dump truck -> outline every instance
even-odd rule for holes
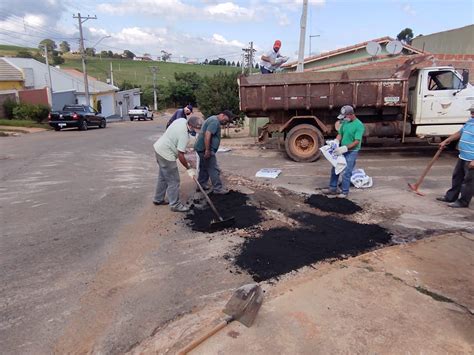
[[[320,149],[326,138],[336,136],[340,122],[336,119],[340,109],[343,105],[353,105],[356,115],[364,124],[366,129],[364,139],[368,137],[385,137],[398,138],[404,143],[407,137],[417,137],[433,140],[446,137],[455,132],[466,122],[469,115],[467,111],[474,103],[474,87],[469,84],[469,73],[466,69],[460,72],[449,66],[429,66],[430,58],[425,56],[408,60],[398,68],[383,68],[372,70],[359,70],[289,73],[245,75],[238,77],[240,108],[248,117],[269,117],[269,122],[260,130],[259,142],[264,142],[275,135],[284,137],[286,152],[291,159],[298,162],[311,162],[320,158]]]

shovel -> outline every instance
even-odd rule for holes
[[[227,303],[223,311],[223,312],[229,316],[228,318],[222,321],[216,326],[205,334],[192,342],[183,349],[178,352],[179,355],[184,355],[197,347],[210,337],[235,320],[241,323],[247,327],[251,326],[263,301],[263,293],[261,287],[257,284],[248,284],[238,288]]]
[[[432,159],[429,163],[416,183],[414,184],[409,183],[408,185],[411,190],[417,194],[421,196],[424,196],[424,194],[418,190],[419,187],[430,170],[435,162],[437,161],[443,149],[444,148],[439,148],[438,150]]]
[[[194,175],[193,179],[197,185],[207,201],[207,202],[213,211],[216,216],[217,216],[218,220],[215,220],[211,221],[210,225],[210,229],[214,230],[218,230],[230,227],[231,226],[235,223],[235,219],[234,217],[230,217],[225,219],[221,216],[207,194],[204,190],[201,185],[198,181]]]

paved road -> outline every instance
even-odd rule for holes
[[[208,243],[187,234],[187,229],[175,224],[179,217],[164,206],[152,206],[151,200],[156,178],[156,166],[151,145],[164,128],[155,121],[112,123],[105,129],[91,129],[85,132],[75,130],[38,133],[0,139],[0,247],[0,347],[3,353],[49,353],[53,350],[66,353],[94,350],[106,352],[122,352],[151,334],[157,327],[184,312],[188,312],[215,293],[233,287],[241,281],[242,277],[227,278],[227,274],[221,275],[219,263],[213,262]],[[207,280],[195,276],[218,274]]]

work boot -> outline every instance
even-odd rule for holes
[[[451,202],[453,201],[449,201],[445,196],[440,196],[442,197],[437,197],[436,200],[443,202]]]
[[[458,200],[454,202],[448,204],[449,207],[454,208],[466,208],[469,206],[465,204]]]
[[[338,195],[340,192],[341,191],[337,189],[325,188],[326,189],[322,189],[321,192],[326,195]]]
[[[226,188],[223,188],[219,190],[213,190],[213,192],[211,193],[218,195],[225,195],[229,193],[230,191],[230,190]]]
[[[171,211],[176,212],[188,212],[190,210],[189,207],[186,206],[181,203],[176,204],[176,205],[171,207]]]

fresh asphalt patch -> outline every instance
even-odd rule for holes
[[[351,200],[345,198],[341,198],[333,197],[335,198],[330,198],[324,195],[319,195],[313,194],[304,201],[309,205],[326,212],[332,212],[347,215],[362,211],[362,208]]]
[[[236,242],[231,250],[223,257],[233,264],[228,268],[229,272],[246,272],[257,282],[269,280],[321,261],[331,261],[355,256],[391,243],[392,235],[388,230],[376,224],[362,224],[349,219],[346,215],[351,215],[362,211],[362,208],[350,200],[337,198],[328,198],[322,195],[311,195],[304,200],[305,204],[299,205],[301,198],[293,194],[276,194],[261,187],[259,193],[248,195],[234,190],[226,195],[211,195],[211,199],[224,218],[235,217],[236,223],[226,234],[212,234],[218,238],[232,238]],[[186,217],[186,223],[194,230],[211,234],[210,221],[217,219],[208,205],[197,204],[203,208],[195,207]],[[288,220],[293,221],[294,225],[284,224],[284,218],[267,217],[266,210],[277,210]],[[321,214],[318,210],[326,212]]]

